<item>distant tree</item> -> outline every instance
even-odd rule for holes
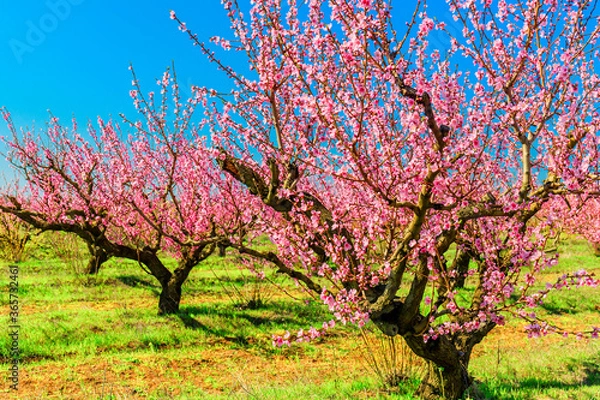
[[[145,98],[134,74],[134,88],[130,93],[143,120],[134,121],[122,116],[133,132],[128,143],[123,143],[118,127],[110,123],[102,125],[102,140],[105,145],[105,156],[109,161],[104,174],[111,177],[107,193],[119,207],[117,215],[129,216],[115,222],[118,231],[130,241],[140,240],[144,245],[159,249],[176,259],[178,264],[167,281],[161,281],[165,302],[172,302],[173,311],[178,309],[182,286],[192,269],[214,252],[217,247],[224,248],[232,236],[242,241],[252,223],[252,201],[242,202],[237,201],[243,194],[242,187],[236,180],[224,179],[223,174],[214,161],[214,151],[209,149],[199,131],[201,127],[195,126],[191,122],[197,103],[202,97],[202,88],[192,87],[192,97],[185,105],[179,102],[179,89],[173,72],[166,70],[159,84],[162,95],[161,104],[156,104],[152,92]],[[169,92],[174,96],[172,129],[168,129],[167,104],[166,99]]]
[[[553,207],[562,208],[565,216],[563,220],[557,221],[559,226],[568,233],[577,235],[588,241],[595,255],[600,257],[600,199],[596,197],[581,196],[577,195],[562,199],[557,199],[549,204]],[[600,188],[597,192],[600,193]]]
[[[548,288],[538,289],[538,272],[557,263],[556,256],[545,254],[545,230],[551,220],[565,217],[561,210],[543,220],[534,218],[549,199],[587,192],[598,178],[600,137],[598,111],[600,84],[596,63],[600,29],[593,1],[447,1],[454,21],[435,21],[420,1],[411,20],[395,28],[389,0],[321,0],[301,1],[255,0],[244,14],[236,1],[224,1],[236,39],[213,38],[216,45],[248,56],[250,72],[246,77],[223,63],[172,11],[171,17],[236,85],[230,96],[209,91],[207,117],[211,122],[213,139],[222,149],[218,159],[221,169],[246,186],[248,193],[265,203],[257,221],[278,248],[277,253],[260,251],[242,241],[231,240],[240,251],[265,259],[321,296],[338,321],[362,324],[371,319],[387,336],[401,335],[411,349],[433,366],[416,393],[423,398],[460,398],[471,382],[468,369],[473,347],[510,315],[528,320],[527,332],[531,337],[561,329],[539,320],[533,310],[551,289],[598,284],[585,270],[566,276]],[[318,336],[321,330],[299,331],[298,340]],[[446,38],[449,48],[439,49],[429,43],[437,38]],[[461,256],[473,261],[465,274]],[[465,276],[468,292],[458,289]],[[597,337],[598,326],[589,332]],[[278,343],[290,343],[287,336]]]
[[[12,123],[9,113],[3,109],[2,113],[13,136],[7,143],[10,149],[9,159],[15,168],[22,173],[26,185],[16,189],[4,188],[0,209],[43,231],[62,231],[75,233],[87,243],[90,250],[89,273],[97,273],[100,266],[107,257],[107,247],[98,245],[105,237],[105,233],[110,225],[110,218],[106,213],[108,203],[101,193],[98,183],[98,168],[100,160],[95,149],[77,134],[77,125],[74,120],[71,132],[61,126],[56,118],[52,118],[45,133],[38,136],[32,131],[18,132]]]
[[[167,71],[160,84],[164,100],[171,87],[176,100],[173,120],[169,121],[166,100],[154,109],[153,98],[148,102],[134,89],[131,93],[143,116],[143,121],[127,122],[133,130],[130,136],[122,134],[117,123],[98,119],[98,130],[90,124],[85,137],[79,134],[75,121],[70,129],[61,126],[56,118],[51,119],[48,129],[39,136],[30,131],[18,132],[11,122],[10,115],[4,110],[4,115],[14,136],[7,142],[11,149],[10,160],[25,179],[26,188],[20,196],[4,195],[0,209],[42,230],[73,232],[86,242],[91,253],[90,272],[97,272],[100,265],[110,257],[120,257],[138,261],[160,284],[159,313],[170,314],[178,312],[181,299],[182,286],[192,269],[212,253],[223,237],[230,238],[245,234],[249,207],[239,208],[231,200],[241,186],[233,180],[216,186],[217,176],[222,174],[213,161],[208,149],[195,135],[190,119],[198,98],[197,94],[183,106],[179,102],[177,85]],[[161,251],[176,258],[177,266],[172,272],[158,255]]]

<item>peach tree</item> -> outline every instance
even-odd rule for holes
[[[255,224],[277,245],[277,252],[259,251],[243,240],[231,239],[231,246],[267,261],[320,296],[339,322],[360,324],[372,320],[386,335],[401,335],[412,350],[433,365],[417,392],[423,398],[459,398],[470,384],[468,365],[474,346],[509,316],[528,320],[528,335],[535,336],[559,329],[537,318],[535,308],[549,290],[597,283],[588,272],[579,271],[539,289],[537,273],[556,264],[558,257],[544,253],[546,227],[562,217],[560,207],[537,217],[547,201],[577,193],[591,193],[598,178],[600,81],[597,72],[599,25],[593,1],[523,0],[447,0],[449,21],[438,20],[420,0],[408,21],[398,21],[389,0],[255,0],[241,7],[236,0],[223,1],[231,20],[232,38],[213,37],[214,45],[203,43],[173,11],[171,18],[235,85],[230,92],[207,91],[207,114],[221,169],[246,187],[248,195],[263,202]],[[224,63],[216,51],[238,52],[248,61],[249,71],[239,71]],[[316,337],[334,321],[296,334],[297,341]],[[281,344],[289,343],[293,334],[276,339]],[[591,327],[588,333],[597,337],[598,328]],[[449,46],[433,46],[441,41]]]
[[[8,159],[20,174],[20,184],[3,189],[0,199],[0,209],[43,231],[61,231],[74,233],[87,243],[91,255],[89,273],[97,273],[101,265],[111,257],[127,258],[136,262],[161,285],[157,311],[161,314],[171,314],[179,312],[183,286],[193,268],[210,256],[219,244],[223,245],[231,239],[243,237],[252,223],[251,200],[241,208],[235,200],[242,186],[234,180],[219,180],[222,173],[214,162],[214,153],[197,133],[198,127],[191,123],[192,115],[202,97],[195,88],[190,99],[182,102],[174,74],[167,71],[158,82],[160,94],[155,101],[153,92],[142,94],[134,74],[135,87],[130,93],[142,118],[130,119],[123,116],[125,128],[114,121],[99,118],[96,125],[90,123],[82,130],[74,120],[69,127],[52,116],[46,130],[16,129],[7,110],[1,111],[13,136],[4,139],[9,147]],[[166,254],[176,260],[176,265],[171,269],[165,261]]]

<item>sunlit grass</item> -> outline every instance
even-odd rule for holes
[[[100,399],[168,399],[410,399],[418,381],[406,380],[398,391],[385,390],[381,382],[368,366],[359,332],[353,327],[338,326],[326,337],[311,343],[294,344],[289,348],[273,348],[272,335],[319,325],[330,318],[325,306],[309,297],[290,282],[267,270],[267,278],[281,287],[276,289],[269,282],[260,282],[235,264],[239,261],[233,253],[224,257],[213,256],[193,271],[183,289],[181,311],[178,315],[158,317],[157,306],[160,288],[157,281],[134,262],[114,259],[104,265],[97,276],[87,276],[61,260],[31,260],[19,266],[21,380],[19,398]],[[598,341],[563,338],[555,335],[535,340],[527,339],[521,322],[514,321],[496,329],[475,349],[470,369],[477,382],[468,396],[473,399],[595,399],[600,391],[600,345]],[[540,312],[558,324],[583,329],[600,323],[600,297],[596,288],[558,291],[546,299]],[[563,255],[558,266],[542,273],[550,280],[563,273],[583,268],[598,272],[599,262],[585,242],[570,238],[561,244]],[[4,266],[0,273],[0,303],[3,315],[8,315],[8,270]],[[0,338],[0,360],[3,369],[7,369],[9,338],[3,334]],[[257,291],[264,301],[254,308],[243,303]],[[1,388],[0,398],[14,398],[7,389]],[[468,284],[464,294],[468,297],[472,288]],[[164,259],[172,268],[174,260]]]

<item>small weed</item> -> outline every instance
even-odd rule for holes
[[[227,269],[223,269],[220,276],[213,270],[215,277],[230,300],[235,307],[242,310],[247,309],[252,310],[256,310],[264,308],[275,293],[276,289],[267,277],[265,272],[266,267],[256,262],[252,262],[240,257],[236,257],[236,261],[241,267],[237,273],[236,279],[232,279],[232,275]]]
[[[413,391],[416,387],[412,387],[411,382],[417,382],[423,374],[425,364],[422,360],[418,359],[408,347],[400,336],[396,337],[387,336],[375,329],[369,329],[364,327],[360,329],[361,336],[364,346],[364,359],[368,366],[374,373],[383,388],[391,392],[407,392],[406,383]]]

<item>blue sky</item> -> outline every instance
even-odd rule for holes
[[[0,105],[8,108],[16,125],[43,128],[49,116],[47,109],[65,123],[74,115],[81,125],[88,120],[96,121],[97,116],[119,119],[118,114],[122,112],[133,117],[135,111],[128,93],[131,88],[131,74],[127,67],[132,64],[145,92],[155,89],[155,81],[173,61],[183,93],[193,84],[223,89],[228,87],[227,81],[193,44],[169,17],[169,11],[173,10],[205,42],[212,36],[231,38],[229,22],[220,0],[103,0],[22,0],[12,2],[0,0]],[[411,16],[414,2],[407,8],[402,0],[396,0],[394,14],[401,24]],[[445,14],[444,0],[432,0],[429,7],[433,14]],[[7,131],[4,121],[0,121],[0,135],[6,135]],[[5,169],[5,161],[0,156],[0,171]],[[250,0],[240,0],[241,5]]]
[[[11,111],[17,125],[35,125],[40,128],[48,118],[48,109],[63,120],[75,115],[81,122],[98,117],[117,116],[119,112],[133,113],[133,108],[128,93],[131,88],[131,74],[127,66],[132,63],[145,90],[154,90],[155,78],[159,77],[167,66],[174,62],[181,85],[187,87],[193,84],[208,84],[215,79],[215,70],[169,17],[169,10],[173,9],[202,38],[227,34],[229,23],[219,0],[186,1],[182,0],[119,1],[111,0],[25,0],[17,2],[2,1],[0,8],[0,104]],[[7,132],[3,125],[0,132]]]
[[[95,121],[97,117],[121,119],[117,115],[122,112],[135,118],[135,113],[129,93],[132,79],[128,66],[132,64],[145,92],[155,90],[155,81],[174,61],[181,88],[187,88],[194,84],[198,85],[223,87],[227,82],[169,17],[169,10],[173,10],[206,42],[213,35],[226,36],[229,31],[229,21],[219,0],[133,0],[127,1],[105,0],[23,0],[14,2],[0,1],[0,105],[8,108],[17,127],[43,128],[49,117],[48,110],[66,124],[74,115],[82,126],[89,120]],[[9,134],[4,121],[0,121],[0,136]],[[0,157],[0,171],[7,173],[5,157]],[[0,143],[0,152],[4,152],[5,146]]]
[[[105,0],[23,0],[14,2],[0,1],[0,106],[6,106],[12,113],[17,125],[30,125],[34,120],[39,127],[48,119],[48,108],[61,119],[70,118],[73,114],[80,120],[94,119],[99,115],[105,117],[133,110],[128,93],[131,88],[131,75],[127,65],[132,63],[145,91],[154,90],[154,81],[174,60],[181,86],[196,84],[204,86],[220,86],[226,83],[224,79],[169,17],[169,10],[173,9],[201,39],[207,40],[214,35],[229,37],[229,22],[219,0],[133,0],[127,1]],[[401,7],[397,0],[395,13],[408,13],[412,7]],[[5,132],[5,127],[0,125],[0,132]]]

